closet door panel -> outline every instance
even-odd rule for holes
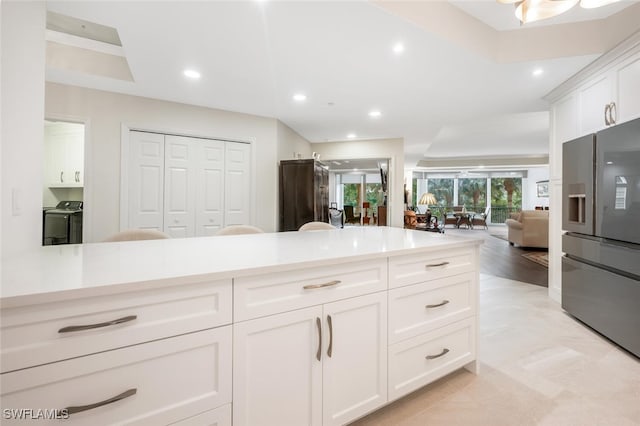
[[[195,201],[196,153],[198,140],[192,138],[167,135],[165,145],[165,166],[164,170],[165,178],[164,192],[165,196],[164,209],[164,232],[175,238],[190,237],[195,235]]]
[[[131,131],[130,136],[129,199],[129,223],[128,227],[133,228],[163,230],[164,210],[164,144],[165,136],[161,134]]]
[[[251,190],[250,169],[250,144],[226,142],[225,153],[225,163],[224,202],[225,210],[224,225],[246,224],[250,224],[250,194]]]
[[[217,230],[223,227],[224,211],[223,207],[224,199],[224,165],[225,141],[205,140],[199,140],[197,161],[198,165],[196,173],[196,199],[195,216],[196,236],[210,236],[215,234]]]

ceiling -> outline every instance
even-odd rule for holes
[[[63,83],[277,118],[312,142],[341,141],[354,132],[356,139],[405,138],[405,166],[410,167],[428,158],[508,156],[536,156],[548,154],[548,107],[541,97],[640,27],[640,3],[624,2],[589,11],[571,10],[552,24],[519,28],[511,5],[501,5],[493,1],[418,2],[346,1],[247,1],[151,1],[87,2],[47,1],[49,11],[116,28],[133,81],[48,64],[46,80]],[[181,75],[185,68],[197,69],[203,76],[195,82]],[[305,102],[296,102],[291,97],[298,92],[307,95]],[[391,48],[401,42],[406,50],[399,56]],[[375,108],[382,113],[377,119],[367,116]],[[536,78],[531,74],[538,67],[544,72]]]

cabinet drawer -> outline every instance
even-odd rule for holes
[[[407,285],[419,283],[445,277],[473,271],[475,263],[475,259],[473,250],[468,248],[459,248],[450,250],[435,252],[431,252],[413,255],[393,257],[389,258],[389,288],[395,288]]]
[[[357,296],[387,289],[387,259],[375,259],[377,260],[341,264],[240,278],[234,280],[234,321],[240,321],[321,304],[341,299]]]
[[[170,424],[173,426],[232,426],[231,417],[231,404],[226,404],[223,406],[175,423]]]
[[[205,282],[109,295],[25,307],[2,309],[0,335],[2,342],[0,367],[2,372],[33,366],[177,335],[231,323],[232,317],[232,285],[230,280]],[[103,325],[97,328],[77,329],[69,327]]]
[[[467,319],[396,344],[389,347],[389,400],[394,400],[415,390],[457,369],[472,361],[476,358],[476,327],[474,319]]]
[[[117,401],[71,414],[65,424],[81,425],[94,424],[104,425],[117,424],[156,425],[175,422],[231,402],[231,325],[221,328],[199,332],[41,366],[4,374],[2,393],[3,409],[64,409],[70,407],[83,407],[108,400],[129,391],[129,396]],[[4,411],[6,424],[60,424],[59,420],[33,420],[7,419]]]
[[[395,343],[471,316],[476,314],[476,292],[475,273],[467,273],[425,283],[402,287],[389,291],[389,344]]]

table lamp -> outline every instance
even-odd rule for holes
[[[423,205],[432,205],[436,204],[436,200],[434,194],[432,193],[423,193],[421,197],[418,203],[418,204]]]

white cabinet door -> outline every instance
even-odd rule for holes
[[[45,126],[45,152],[46,172],[45,181],[48,187],[61,188],[82,187],[84,178],[84,125],[73,123],[59,123]]]
[[[167,135],[165,139],[164,198],[164,232],[175,238],[191,237],[195,235],[195,182],[196,172],[195,168],[196,160],[195,153],[199,139]]]
[[[225,142],[203,139],[198,141],[198,146],[196,162],[195,217],[196,236],[212,236],[223,226],[224,180],[224,164]]]
[[[163,230],[164,216],[164,142],[165,136],[160,134],[130,131],[130,153],[129,158],[128,197],[129,207],[128,216],[129,222],[128,227],[133,228]]]
[[[233,397],[233,426],[273,425],[286,426],[320,425],[322,421],[322,352],[320,335],[325,332],[326,326],[322,325],[322,308],[318,306],[234,324]]]
[[[634,55],[622,63],[616,68],[615,73],[617,85],[616,90],[616,95],[617,99],[616,106],[617,111],[616,123],[622,123],[640,117],[640,53]]]
[[[224,225],[250,224],[250,216],[251,184],[250,177],[251,164],[250,155],[250,145],[242,143],[231,143],[227,142],[225,150],[225,210]]]
[[[342,425],[363,415],[386,403],[387,399],[387,292],[381,292],[324,305],[324,319],[323,372],[323,425]]]
[[[84,133],[75,133],[65,141],[65,170],[66,170],[65,174],[74,186],[83,186],[84,180]]]
[[[579,103],[579,121],[580,135],[584,135],[595,132],[607,127],[605,120],[605,109],[607,105],[613,101],[613,77],[611,73],[598,76],[578,89]]]

